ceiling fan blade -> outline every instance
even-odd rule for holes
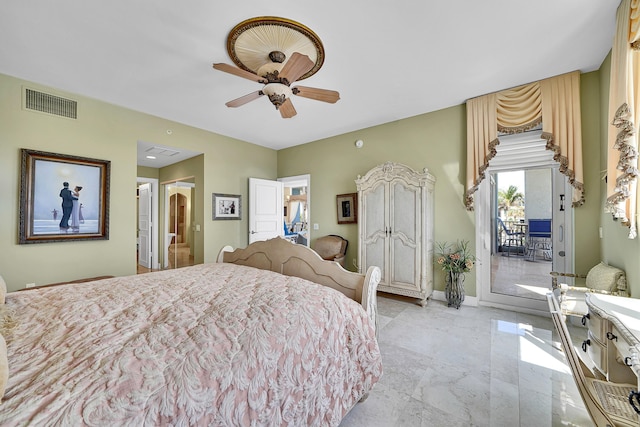
[[[297,113],[290,98],[287,98],[284,103],[281,104],[279,108],[280,113],[283,119],[284,118],[290,118],[296,115]]]
[[[260,83],[266,84],[267,80],[262,77],[250,72],[233,66],[225,63],[214,63],[213,66],[214,69],[232,74],[240,77]]]
[[[300,77],[313,68],[314,62],[306,55],[301,54],[297,52],[294,52],[285,64],[282,69],[279,73],[279,78],[286,78],[290,84],[297,80]]]
[[[337,91],[322,89],[315,88],[302,86],[297,86],[292,89],[293,93],[299,96],[311,99],[329,103],[333,103],[337,102],[340,98],[339,94]]]
[[[239,107],[245,104],[258,98],[263,95],[263,92],[260,90],[253,92],[228,102],[225,105],[228,107]]]

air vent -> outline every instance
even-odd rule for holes
[[[41,92],[25,88],[25,108],[28,109],[55,115],[75,119],[77,119],[77,101],[72,100]]]
[[[181,152],[174,150],[163,147],[154,146],[145,150],[147,154],[164,156],[166,157],[170,157],[179,154]]]

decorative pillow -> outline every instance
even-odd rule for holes
[[[5,297],[7,292],[7,288],[6,283],[0,274],[0,304],[4,304],[5,302]]]
[[[590,270],[586,278],[586,287],[588,288],[610,292],[615,295],[624,296],[628,296],[626,277],[625,272],[620,269],[613,267],[601,262]]]
[[[0,401],[4,395],[6,387],[8,382],[9,374],[8,360],[6,343],[3,336],[0,334]]]

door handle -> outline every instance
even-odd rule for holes
[[[561,225],[559,227],[559,242],[563,242],[564,238],[564,227],[565,226]]]
[[[634,403],[636,402],[640,403],[640,393],[637,391],[632,390],[629,395],[628,398],[629,402],[635,411],[636,413],[640,414],[640,408]]]
[[[256,232],[252,230],[251,229],[250,234],[257,234],[257,232]]]

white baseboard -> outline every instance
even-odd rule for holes
[[[469,296],[465,295],[464,301],[462,303],[463,306],[478,306],[478,298],[474,296]],[[432,299],[440,301],[445,301],[446,303],[446,299],[444,291],[440,291],[434,290],[431,296]]]

